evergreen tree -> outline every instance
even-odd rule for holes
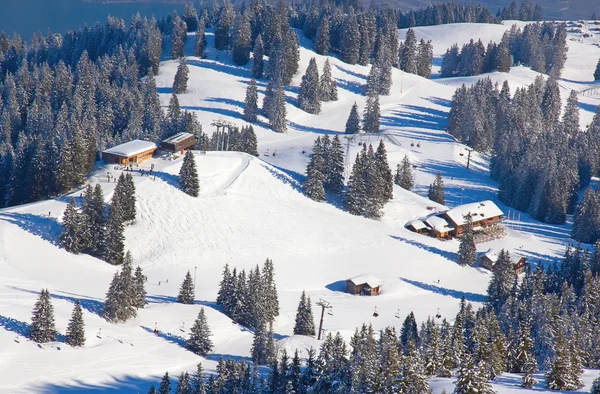
[[[256,79],[262,78],[264,69],[264,64],[263,60],[264,56],[264,49],[263,44],[262,35],[259,34],[255,42],[253,50],[252,76],[255,80]]]
[[[465,217],[465,227],[460,239],[460,243],[457,258],[459,264],[472,266],[476,262],[477,258],[477,251],[473,235],[473,226],[472,217],[469,212]],[[512,263],[511,265],[511,271],[512,269]]]
[[[206,22],[203,16],[198,22],[198,26],[195,37],[194,56],[200,57],[204,57],[204,51],[207,45],[207,42],[205,34],[205,28]]]
[[[178,380],[178,383],[175,389],[175,394],[192,394],[192,389],[190,377],[188,373],[186,372],[182,372]]]
[[[256,329],[252,346],[251,353],[252,357],[252,361],[257,365],[266,365],[274,358],[273,349],[269,346],[271,332],[266,330],[266,325],[263,323]]]
[[[335,135],[326,157],[325,170],[326,175],[325,177],[324,186],[326,190],[334,194],[341,194],[344,188],[345,174],[344,150],[340,139],[338,135]]]
[[[330,45],[330,30],[329,19],[327,15],[324,15],[318,28],[316,34],[314,49],[317,54],[323,55],[327,55],[329,51]]]
[[[341,46],[341,54],[340,59],[346,63],[351,64],[355,64],[359,61],[360,47],[360,38],[361,34],[354,10],[352,7],[348,15],[344,24]]]
[[[600,376],[593,381],[593,382],[590,394],[600,394]]]
[[[204,308],[201,308],[193,327],[192,326],[190,336],[186,343],[186,348],[199,355],[205,356],[213,350],[213,344],[210,338],[211,332],[205,317]]]
[[[78,299],[73,310],[72,315],[66,330],[65,342],[71,346],[76,347],[80,347],[84,346],[86,340],[85,335],[85,329],[82,310],[80,301]]]
[[[185,155],[182,166],[180,170],[179,177],[179,182],[181,186],[183,192],[193,197],[198,197],[199,190],[199,186],[198,175],[195,163],[195,160],[192,152],[188,150]]]
[[[298,103],[300,108],[306,112],[313,114],[318,114],[321,112],[320,93],[320,86],[318,69],[317,67],[315,58],[311,58],[305,74],[302,78],[302,81],[298,93]]]
[[[72,197],[63,215],[62,226],[63,224],[63,230],[60,236],[61,245],[69,252],[77,254],[81,251],[82,247],[82,233],[81,235],[82,218],[77,208],[77,205]]]
[[[403,44],[402,50],[400,54],[400,62],[399,60],[400,69],[408,73],[417,74],[418,67],[417,62],[417,56],[418,44],[417,40],[416,35],[413,29],[408,29],[406,35],[406,39]]]
[[[303,291],[301,296],[296,315],[295,322],[294,330],[293,331],[295,335],[315,335],[315,330],[314,319],[311,306],[310,297],[306,298],[305,292]]]
[[[319,138],[318,138],[313,148],[313,153],[311,153],[309,162],[307,166],[305,183],[303,185],[304,193],[310,198],[318,202],[325,201],[326,198],[323,184],[326,179],[326,170]]]
[[[250,122],[256,122],[258,113],[258,92],[257,88],[256,81],[253,77],[248,86],[246,91],[244,112],[243,115],[244,119]]]
[[[264,293],[264,297],[263,301],[265,306],[266,320],[267,322],[272,323],[279,314],[279,305],[278,296],[274,276],[274,267],[272,259],[267,258],[264,265],[262,275]]]
[[[393,198],[393,175],[388,162],[387,156],[387,152],[383,140],[380,140],[377,150],[375,154],[375,162],[379,176],[378,177],[380,184],[378,188],[380,192],[379,198],[381,199],[381,203],[384,204]]]
[[[245,65],[248,63],[250,56],[250,52],[252,48],[252,42],[250,22],[248,18],[248,14],[244,12],[244,13],[238,15],[233,31],[232,40],[233,38],[233,45],[232,54],[233,62],[237,65]]]
[[[594,81],[596,81],[600,80],[600,60],[599,60],[596,67],[594,74]]]
[[[430,78],[431,72],[432,63],[433,55],[433,47],[430,40],[426,41],[422,39],[419,44],[416,62],[417,66],[417,74],[425,78]]]
[[[345,209],[350,213],[354,215],[362,215],[367,203],[367,193],[366,186],[363,175],[364,169],[363,159],[360,154],[357,154],[348,183],[348,188],[346,193],[344,202],[345,204]]]
[[[515,273],[509,252],[502,249],[499,254],[496,262],[493,268],[492,276],[488,288],[488,301],[489,303],[497,314],[500,312],[500,308],[505,304],[516,282],[516,277]]]
[[[142,267],[138,266],[135,271],[134,277],[135,297],[134,306],[137,308],[144,308],[147,304],[146,297],[145,282],[147,281],[147,277],[143,274]]]
[[[168,372],[166,372],[162,379],[158,390],[158,394],[171,394],[171,383],[170,378]]]
[[[379,120],[380,114],[379,97],[376,95],[370,94],[367,98],[366,106],[364,111],[363,118],[363,124],[362,129],[367,133],[378,133],[380,130],[380,122]]]
[[[177,300],[177,302],[185,304],[194,304],[194,284],[189,270],[188,270],[180,288],[179,294]]]
[[[445,204],[445,196],[443,180],[440,172],[436,172],[436,177],[434,181],[430,186],[428,193],[428,198],[433,201],[443,205]]]
[[[546,383],[547,387],[553,390],[564,390],[569,391],[576,390],[582,387],[583,383],[580,378],[581,370],[577,363],[573,364],[573,352],[570,348],[568,339],[563,335],[561,327],[557,336],[556,341],[554,358],[550,365],[550,369],[546,374]]]
[[[154,386],[155,385],[151,385],[149,391],[148,389],[148,394],[157,394],[157,392]]]
[[[331,67],[328,58],[325,63],[323,68],[323,72],[320,81],[320,100],[325,102],[330,101],[338,101],[337,86],[336,82],[333,78],[331,72]]]
[[[345,134],[358,134],[360,131],[360,116],[358,112],[358,108],[356,102],[352,106],[345,128]]]
[[[42,290],[32,312],[32,322],[30,327],[29,336],[32,341],[39,343],[44,343],[54,341],[57,333],[54,321],[54,310],[50,300],[50,295],[47,289],[42,289]]]
[[[109,218],[106,230],[106,243],[104,256],[104,260],[114,265],[119,265],[123,263],[124,255],[124,234],[123,205],[121,201],[122,196],[119,194],[114,194],[111,202]]]
[[[495,392],[481,375],[479,368],[475,368],[470,355],[465,355],[466,361],[462,363],[458,371],[458,377],[455,389],[453,394],[494,394]]]
[[[178,94],[182,94],[187,91],[187,87],[189,76],[189,69],[185,57],[180,58],[178,67],[174,78],[173,89],[173,93]]]
[[[394,178],[394,183],[399,186],[407,190],[411,191],[415,184],[414,176],[410,162],[406,154],[403,159],[401,164],[398,164]]]
[[[285,93],[282,85],[280,84],[275,88],[274,92],[272,108],[272,112],[269,118],[269,122],[270,128],[276,132],[281,133],[285,132],[287,129],[287,121],[286,119],[287,113],[285,105]]]

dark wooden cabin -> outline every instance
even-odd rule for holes
[[[183,154],[185,150],[195,146],[196,142],[196,138],[193,134],[185,132],[180,132],[168,138],[161,142],[159,149],[164,151],[171,152],[180,152]]]
[[[378,279],[371,275],[361,275],[354,278],[348,279],[346,282],[346,292],[355,295],[371,296],[379,294],[381,285]]]
[[[133,140],[110,148],[102,152],[102,158],[105,163],[112,164],[136,164],[152,158],[157,148],[156,144],[152,142],[140,140]]]

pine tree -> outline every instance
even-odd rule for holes
[[[199,191],[199,185],[197,169],[196,170],[195,160],[192,152],[188,150],[185,155],[179,175],[179,182],[181,186],[183,192],[193,197],[198,197]]]
[[[320,100],[327,102],[328,101],[337,101],[338,99],[337,86],[336,81],[332,78],[331,67],[328,58],[325,63],[323,68],[323,72],[320,81]]]
[[[431,72],[432,63],[433,55],[433,47],[430,40],[426,41],[422,39],[419,44],[416,63],[417,63],[417,74],[425,78],[430,78]]]
[[[77,254],[81,252],[82,248],[82,233],[81,235],[82,218],[77,208],[77,205],[72,197],[63,215],[62,226],[63,224],[63,230],[60,236],[60,243],[68,252]]]
[[[465,217],[465,227],[460,239],[460,243],[457,258],[459,264],[472,266],[476,262],[477,258],[477,251],[473,235],[473,230],[472,217],[469,212]]]
[[[285,93],[282,85],[280,83],[275,89],[273,99],[271,115],[269,117],[269,122],[270,128],[276,132],[281,133],[286,132],[287,128],[287,121],[286,119],[287,113],[285,105]]]
[[[119,265],[123,263],[124,255],[124,230],[123,209],[120,194],[114,194],[111,202],[109,218],[106,230],[106,243],[104,256],[104,260],[114,265]]]
[[[378,188],[380,192],[381,203],[384,204],[393,198],[393,175],[388,162],[387,156],[387,152],[383,140],[380,140],[377,150],[375,154],[375,162],[379,176],[380,184]]]
[[[207,393],[206,389],[204,369],[203,368],[202,363],[198,363],[196,371],[192,377],[192,394],[205,394]]]
[[[440,172],[436,172],[436,177],[434,181],[430,186],[428,193],[428,198],[433,201],[443,205],[445,204],[445,196],[443,180]]]
[[[245,101],[245,105],[243,115],[244,119],[250,122],[256,122],[258,113],[258,92],[256,82],[254,78],[250,82],[246,91]]]
[[[264,64],[263,60],[264,56],[264,50],[262,36],[260,33],[256,39],[253,51],[252,76],[254,79],[258,79],[262,78],[264,69]]]
[[[84,346],[86,340],[85,335],[85,329],[82,310],[80,301],[78,299],[73,310],[72,315],[66,330],[65,342],[71,346],[76,347],[80,347]]]
[[[400,54],[400,69],[408,73],[417,74],[417,52],[418,46],[416,35],[413,29],[408,29],[406,35],[406,39],[403,44],[402,51]]]
[[[407,190],[411,191],[415,184],[414,176],[410,162],[407,155],[405,155],[402,161],[402,163],[397,165],[396,173],[394,179],[394,183],[399,186]]]
[[[300,108],[306,112],[313,114],[318,114],[321,112],[320,93],[320,86],[318,69],[317,67],[315,58],[311,58],[305,74],[302,78],[302,81],[298,93],[298,103]]]
[[[466,360],[462,363],[458,370],[458,377],[455,389],[453,394],[494,394],[495,392],[485,380],[481,373],[480,368],[475,368],[470,355],[465,355]]]
[[[171,383],[170,378],[168,372],[166,372],[162,379],[158,390],[158,394],[171,394]]]
[[[569,340],[565,338],[564,334],[560,331],[564,330],[560,327],[556,340],[555,351],[554,358],[550,365],[550,369],[546,374],[546,383],[547,387],[553,390],[562,390],[569,391],[576,390],[582,387],[583,383],[580,379],[581,372],[578,366],[572,364],[573,351],[570,348]]]
[[[364,213],[367,202],[367,191],[363,175],[364,169],[363,159],[360,154],[357,154],[348,183],[348,188],[344,199],[345,208],[348,212],[354,215],[361,215]]]
[[[596,67],[594,74],[594,81],[596,81],[600,80],[600,60],[599,60]]]
[[[335,135],[328,153],[326,157],[325,168],[326,175],[325,177],[324,186],[326,190],[334,194],[341,194],[344,188],[345,174],[344,150],[340,139],[338,135]]]
[[[303,291],[301,296],[296,315],[295,322],[294,330],[293,331],[295,335],[315,335],[315,330],[314,319],[311,304],[310,297],[306,298],[305,292]]]
[[[600,394],[600,376],[593,381],[593,382],[590,394]]]
[[[205,33],[205,28],[206,22],[203,16],[199,21],[198,26],[195,37],[194,55],[198,57],[204,57],[204,51],[207,45]]]
[[[157,392],[154,386],[155,385],[151,385],[148,391],[148,394],[157,394]]]
[[[189,270],[188,270],[180,288],[179,294],[177,300],[177,302],[185,304],[194,304],[194,284]]]
[[[327,15],[323,15],[325,16],[322,18],[316,33],[316,36],[314,45],[314,49],[317,54],[323,55],[327,55],[329,51],[330,43],[330,30],[329,19]]]
[[[213,350],[213,344],[210,338],[212,334],[206,320],[204,308],[201,308],[193,327],[192,326],[190,336],[186,343],[186,348],[199,355],[205,356]]]
[[[304,193],[310,198],[316,201],[325,201],[325,197],[324,182],[326,178],[326,169],[323,157],[323,151],[320,137],[314,142],[313,151],[310,155],[310,159],[306,171],[306,178],[303,185]]]
[[[272,323],[279,314],[279,301],[274,276],[274,267],[272,259],[267,258],[264,265],[262,275],[264,294],[265,315],[267,322]]]
[[[180,58],[178,67],[174,78],[173,89],[173,93],[178,94],[182,94],[187,91],[187,87],[189,76],[189,71],[185,57]]]
[[[190,377],[188,373],[186,372],[182,372],[179,377],[177,386],[176,386],[175,390],[175,394],[192,394],[192,387]]]
[[[138,266],[135,271],[134,277],[135,297],[134,306],[137,308],[143,308],[147,305],[146,296],[145,283],[147,280],[146,276],[143,274],[142,267]]]
[[[345,134],[358,134],[361,128],[360,125],[360,116],[358,112],[358,108],[356,102],[352,106],[345,128]]]
[[[506,302],[516,282],[516,277],[515,273],[509,252],[502,249],[499,254],[496,263],[493,268],[492,277],[489,284],[487,292],[488,294],[488,301],[490,305],[498,315],[501,308]]]
[[[360,53],[360,38],[361,34],[353,7],[351,9],[349,15],[348,15],[344,24],[341,46],[341,54],[340,59],[346,63],[351,64],[355,64],[358,62]]]
[[[54,341],[57,333],[54,321],[54,310],[50,300],[50,295],[47,289],[42,289],[42,290],[32,312],[32,322],[30,327],[29,336],[34,342],[43,343]]]
[[[235,64],[238,65],[245,65],[248,63],[250,56],[250,52],[252,49],[252,42],[250,22],[248,18],[248,13],[243,13],[238,15],[233,31],[232,37],[233,41],[232,57]]]
[[[380,122],[379,120],[380,114],[379,97],[376,95],[370,94],[367,99],[366,105],[363,116],[363,130],[367,133],[378,133],[380,130]]]
[[[266,326],[263,322],[255,331],[251,352],[252,357],[252,361],[257,365],[266,365],[274,358],[273,349],[271,349],[269,343],[272,339],[270,330],[268,332]]]

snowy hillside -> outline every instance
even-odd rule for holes
[[[269,258],[273,259],[281,310],[273,328],[282,349],[317,347],[318,341],[291,335],[300,294],[304,289],[314,302],[320,298],[331,302],[333,315],[325,315],[325,332],[339,331],[348,339],[361,323],[372,324],[374,329],[400,325],[407,314],[413,310],[419,323],[439,312],[443,318],[454,319],[462,296],[476,305],[484,301],[490,274],[485,269],[460,267],[455,261],[458,241],[439,241],[405,230],[404,223],[431,213],[428,207],[437,205],[423,197],[438,170],[445,179],[447,206],[493,199],[506,214],[510,209],[498,202],[496,184],[489,178],[488,158],[472,153],[470,170],[466,170],[466,149],[445,132],[450,101],[456,87],[483,77],[429,80],[394,69],[391,95],[381,97],[382,135],[362,136],[342,143],[348,144],[347,174],[361,143],[385,142],[392,169],[407,155],[416,166],[416,193],[394,187],[394,199],[386,205],[380,222],[353,216],[341,210],[341,202],[317,203],[302,195],[301,182],[312,144],[317,135],[341,133],[354,101],[361,111],[365,104],[364,87],[369,68],[349,65],[330,57],[340,100],[323,104],[322,115],[309,115],[296,106],[297,87],[312,56],[321,70],[327,57],[315,54],[309,41],[302,41],[300,71],[286,91],[288,132],[280,135],[269,130],[262,116],[256,129],[261,157],[232,152],[194,152],[202,191],[195,199],[178,190],[178,176],[182,158],[157,157],[139,166],[148,170],[153,163],[156,179],[135,175],[138,213],[136,223],[125,229],[126,247],[147,276],[148,306],[134,320],[115,326],[100,317],[106,292],[116,268],[90,256],[69,254],[57,244],[60,222],[69,197],[0,210],[0,393],[144,392],[168,370],[173,377],[184,370],[192,371],[200,360],[208,371],[214,372],[219,357],[249,358],[253,333],[235,324],[216,308],[215,301],[224,264],[247,270]],[[250,78],[249,67],[234,66],[228,54],[215,52],[210,35],[207,60],[189,56],[190,76],[187,93],[178,96],[182,109],[195,110],[206,133],[211,133],[211,121],[221,119],[242,125],[243,98]],[[536,261],[550,262],[561,255],[569,241],[569,225],[547,225],[518,212],[515,221],[507,221],[508,237],[478,245],[478,252],[503,247]],[[75,300],[82,300],[88,340],[84,349],[74,349],[61,342],[38,345],[26,339],[33,305],[41,288],[48,288],[55,308],[57,328],[63,335]],[[464,24],[416,28],[418,38],[432,39],[436,66],[448,46],[473,39],[499,40],[510,23],[504,25]],[[593,39],[582,40],[570,34],[570,53],[560,86],[563,100],[571,89],[583,90],[592,86],[591,77],[600,53]],[[184,349],[182,344],[201,306],[206,311],[216,347],[205,360]],[[345,279],[361,274],[372,274],[383,282],[379,297],[355,297],[343,292]],[[514,67],[509,74],[494,73],[489,76],[500,83],[507,79],[512,89],[530,84],[538,74],[525,67]],[[156,78],[162,105],[168,104],[177,62],[164,61]],[[187,270],[197,275],[196,304],[185,306],[174,301]],[[101,184],[108,202],[115,184],[107,182],[107,171],[118,177],[120,171],[111,166],[100,167],[88,181]],[[519,392],[520,376],[506,374],[493,385],[501,394]],[[582,126],[590,122],[599,100],[595,97],[581,97]],[[434,393],[451,392],[453,379],[434,378],[431,383]],[[586,371],[584,378],[588,389],[599,371]],[[267,83],[258,80],[260,102]],[[546,392],[541,383],[534,391]],[[156,326],[162,334],[152,333]]]

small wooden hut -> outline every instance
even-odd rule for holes
[[[479,265],[483,268],[490,270],[494,269],[498,260],[499,255],[500,251],[491,249],[480,257]],[[510,254],[511,262],[513,266],[514,270],[517,275],[523,273],[528,265],[526,257],[515,254]]]
[[[180,132],[168,138],[161,142],[159,149],[164,151],[171,152],[180,152],[183,154],[184,150],[188,149],[192,147],[196,144],[196,139],[194,135],[190,133],[186,132]]]
[[[371,275],[362,275],[346,280],[346,292],[354,295],[369,296],[378,295],[380,292],[380,281],[375,277]]]
[[[151,159],[158,146],[154,142],[139,140],[133,140],[110,148],[102,152],[102,158],[105,163],[112,164],[136,164],[146,160]]]

